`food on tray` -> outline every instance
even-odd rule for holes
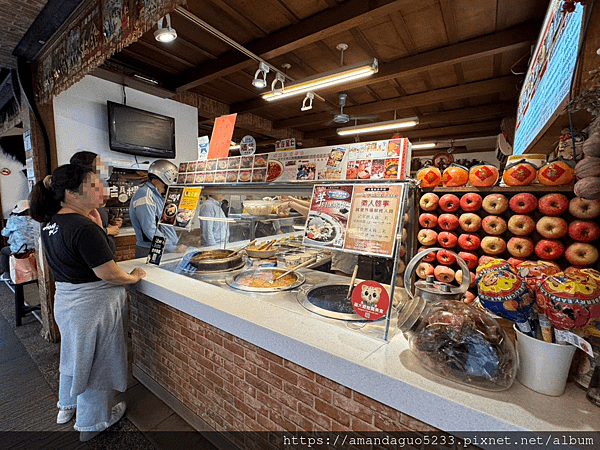
[[[288,274],[276,281],[272,281],[278,276],[282,275],[286,272],[282,270],[275,270],[271,271],[257,272],[253,274],[243,276],[236,280],[237,285],[255,288],[266,288],[285,287],[290,286],[296,282],[297,278],[295,274]]]
[[[180,163],[179,168],[179,173],[183,173],[187,171],[187,167],[188,163],[186,162],[182,162],[184,163]]]
[[[267,176],[266,180],[269,181],[273,181],[280,177],[283,172],[283,168],[282,164],[278,161],[269,161],[267,171]]]
[[[226,160],[219,160],[218,163],[218,168],[222,170],[227,169],[228,167],[228,161]]]
[[[228,171],[226,178],[227,182],[233,182],[237,181],[237,172],[231,171],[229,173]]]
[[[206,163],[206,170],[208,171],[215,170],[216,166],[216,160],[207,160]]]
[[[260,182],[264,181],[265,177],[264,176],[264,172],[262,171],[254,171],[252,177],[252,181],[255,182]]]
[[[235,169],[239,168],[240,163],[240,159],[238,158],[233,158],[229,159],[229,169]]]
[[[198,161],[197,166],[197,171],[205,171],[206,169],[206,161]]]
[[[213,183],[215,180],[214,174],[206,174],[205,178],[205,182],[209,183]]]
[[[257,167],[265,167],[267,164],[267,160],[263,157],[257,156],[254,162],[254,166]]]
[[[195,183],[203,183],[205,180],[205,174],[203,173],[197,173],[195,179]]]
[[[226,180],[226,176],[222,174],[217,174],[215,177],[215,182],[218,183],[224,183]]]
[[[193,161],[195,162],[189,162],[187,168],[187,172],[195,172],[197,169],[197,162]]]

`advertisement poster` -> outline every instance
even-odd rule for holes
[[[190,226],[197,207],[201,191],[200,187],[169,187],[165,197],[165,205],[162,214],[161,219],[159,223],[180,228],[186,228]]]
[[[310,246],[321,246],[342,249],[344,245],[347,223],[352,201],[353,189],[352,185],[325,186],[318,185],[313,188],[313,192],[309,214],[308,214],[303,243]]]
[[[236,120],[238,114],[230,114],[232,115],[223,116],[216,118],[210,141],[208,152],[208,159],[224,158],[228,156]]]
[[[208,159],[209,147],[209,137],[207,136],[200,136],[202,137],[198,137],[198,160],[204,160]]]
[[[396,234],[401,206],[404,197],[403,193],[404,185],[385,184],[383,185],[355,185],[353,194],[344,246],[345,250],[380,256],[393,257],[396,240]]]

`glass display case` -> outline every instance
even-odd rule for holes
[[[381,256],[358,251],[347,251],[328,245],[327,239],[311,234],[320,215],[298,205],[311,205],[314,185],[338,190],[351,184],[298,183],[249,185],[215,185],[202,188],[200,200],[194,217],[186,228],[178,231],[179,243],[188,247],[185,254],[166,254],[160,268],[220,287],[229,292],[248,295],[303,314],[315,314],[327,320],[379,339],[389,340],[395,332],[396,307],[405,296],[401,280],[406,261],[414,251],[413,232],[409,221],[404,225],[405,213],[412,209],[412,189],[409,182],[396,182],[392,185],[397,192],[397,204],[393,214],[396,220],[389,223],[388,240],[390,254]],[[382,191],[384,183],[368,183],[376,191]],[[330,227],[330,232],[342,234],[341,229]],[[364,310],[356,309],[357,302],[363,301]],[[387,303],[376,302],[387,295]],[[343,231],[348,237],[352,234],[349,228]],[[292,198],[300,202],[289,203]],[[351,211],[341,211],[349,216]]]

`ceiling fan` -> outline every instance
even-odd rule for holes
[[[328,124],[334,123],[339,124],[343,124],[347,123],[351,120],[370,120],[372,121],[377,119],[377,116],[352,116],[344,113],[343,109],[346,103],[347,94],[342,93],[338,96],[340,108],[340,114],[335,114],[333,118]]]

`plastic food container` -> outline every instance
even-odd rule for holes
[[[275,204],[276,203],[272,202],[261,200],[251,200],[243,202],[244,208],[247,213],[254,216],[262,216],[270,214]]]

